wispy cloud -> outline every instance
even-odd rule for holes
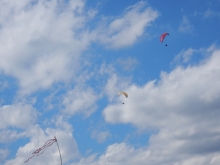
[[[214,17],[220,17],[220,12],[218,11],[213,10],[209,8],[204,12],[196,12],[198,11],[194,12],[195,17],[196,16],[198,15],[204,18],[205,19],[211,18]]]
[[[145,7],[147,3],[141,2],[138,3],[130,7],[125,11],[124,15],[111,21],[106,23],[99,29],[98,30],[99,33],[98,38],[101,42],[102,43],[106,45],[106,47],[118,49],[119,48],[129,46],[135,43],[140,36],[143,35],[144,31],[146,27],[151,25],[151,21],[152,22],[159,16],[158,12],[149,7]]]
[[[184,15],[180,25],[178,29],[179,32],[188,33],[192,32],[193,30],[193,25],[191,25],[187,17],[185,16]]]
[[[186,50],[182,50],[179,54],[178,53],[172,63],[178,63],[176,64],[183,63],[188,63],[191,59],[194,54],[200,52],[200,54],[203,50],[202,49],[198,50],[191,48],[190,48]]]
[[[0,131],[1,136],[0,139],[0,143],[1,143],[5,144],[10,142],[11,143],[17,140],[18,139],[22,138],[27,136],[24,130],[23,132],[22,132],[14,130],[6,129],[4,129]],[[14,128],[16,128],[15,126]]]
[[[123,70],[127,71],[134,70],[135,66],[139,63],[137,60],[137,59],[129,57],[127,58],[119,58],[117,61],[117,63],[121,66]]]
[[[112,136],[110,132],[108,131],[100,131],[100,132],[96,130],[93,130],[92,133],[92,138],[96,139],[98,142],[98,143],[102,143]]]

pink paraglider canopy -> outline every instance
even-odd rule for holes
[[[170,34],[166,32],[162,34],[160,38],[160,42],[162,43],[164,39],[167,35],[168,35]]]

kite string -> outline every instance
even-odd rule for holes
[[[59,147],[58,142],[58,140],[56,138],[56,136],[54,137],[56,140],[57,145],[59,152],[60,156],[61,164],[62,165],[62,159]]]

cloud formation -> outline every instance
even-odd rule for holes
[[[135,66],[139,64],[139,61],[138,63],[137,59],[129,57],[127,58],[119,58],[117,61],[117,63],[121,66],[123,70],[128,71],[134,70]]]
[[[64,108],[63,112],[66,114],[73,115],[76,113],[82,113],[87,117],[96,110],[97,107],[96,102],[98,98],[97,94],[90,88],[84,89],[80,87],[77,87],[72,90],[69,91],[63,98],[62,104],[64,107]]]
[[[219,101],[220,97],[220,89],[219,85],[220,79],[219,75],[220,71],[219,63],[220,59],[220,49],[211,47],[205,51],[210,54],[207,58],[197,65],[189,66],[185,68],[179,67],[175,68],[172,72],[168,73],[162,72],[160,81],[156,81],[156,80],[149,82],[143,86],[132,85],[125,91],[130,94],[125,105],[118,103],[108,106],[102,111],[106,121],[112,123],[131,123],[141,130],[154,129],[158,131],[158,133],[151,136],[149,143],[145,151],[151,153],[145,158],[145,162],[151,162],[151,164],[189,164],[195,164],[195,163],[203,165],[208,164],[215,164],[220,161],[216,157],[220,151],[220,147],[218,143],[220,139],[219,135],[220,131],[218,127],[220,111],[220,105]]]
[[[23,164],[32,152],[43,145],[46,141],[56,136],[58,140],[63,158],[63,164],[82,165],[117,165],[121,164],[136,165],[148,164],[155,165],[208,165],[220,165],[220,136],[219,121],[220,77],[220,48],[213,46],[207,49],[194,49],[193,46],[187,49],[182,49],[173,62],[182,62],[189,66],[184,67],[178,66],[169,73],[161,72],[160,79],[147,82],[144,86],[132,83],[132,75],[127,74],[139,63],[138,60],[149,57],[159,64],[163,60],[155,60],[159,55],[144,57],[145,47],[149,42],[145,40],[147,44],[140,44],[134,48],[130,49],[145,33],[151,25],[155,25],[150,29],[152,34],[159,34],[158,29],[168,28],[171,32],[173,19],[179,19],[174,17],[159,20],[153,24],[159,16],[159,12],[142,1],[128,7],[118,15],[105,16],[95,9],[88,7],[85,0],[23,0],[19,1],[7,0],[0,0],[0,74],[4,76],[0,78],[0,91],[4,96],[0,101],[0,108],[0,161],[4,159],[4,165]],[[56,164],[60,163],[57,146],[53,145],[43,154],[26,164]],[[184,33],[192,32],[194,27],[185,15],[178,30]],[[121,58],[113,55],[130,51],[135,52],[136,58]],[[197,53],[205,54],[205,59],[193,65],[189,63]],[[80,117],[77,122],[72,120],[76,114],[82,114],[87,117],[82,122]],[[140,142],[128,141],[138,133],[142,134]],[[90,145],[88,149],[83,138],[87,135],[85,139],[93,142],[97,140],[96,146]],[[116,95],[120,91],[125,91],[129,94],[128,98]],[[207,10],[206,17],[217,16],[216,12]],[[134,78],[144,77],[139,69]],[[6,147],[2,147],[6,143],[11,143],[9,148],[13,147],[13,152]],[[161,11],[164,16],[170,12],[166,7],[166,12]],[[135,128],[139,129],[131,134],[127,129],[134,130]],[[119,128],[126,129],[114,135]],[[25,103],[31,99],[35,101],[31,104]],[[97,147],[98,153],[94,153],[93,147]],[[155,42],[159,45],[158,35]],[[151,135],[143,136],[150,131]],[[171,52],[168,46],[166,52]],[[173,52],[180,51],[173,48]],[[77,123],[76,129],[72,126]],[[156,66],[148,68],[153,70]],[[15,101],[20,99],[24,102]],[[153,42],[154,37],[150,36]],[[139,51],[142,47],[144,51]],[[7,79],[12,77],[12,81]],[[119,50],[126,47],[130,48]]]
[[[55,135],[57,139],[59,144],[63,163],[65,163],[73,160],[79,157],[79,154],[77,145],[72,133],[72,126],[67,123],[63,117],[58,117],[54,123],[56,127],[52,128],[48,127],[44,129],[40,128],[38,125],[34,126],[33,125],[30,129],[26,130],[26,136],[30,136],[30,142],[23,146],[19,148],[16,154],[16,157],[12,159],[5,162],[5,165],[12,165],[16,164],[21,165],[31,156],[34,151],[43,146],[46,141],[53,138],[54,138]],[[26,163],[27,165],[32,164],[40,165],[41,164],[46,164],[50,165],[55,164],[59,164],[60,162],[60,158],[58,150],[56,143],[55,143],[47,149],[44,153],[38,156],[31,159]]]
[[[218,11],[216,11],[212,9],[208,8],[205,12],[197,12],[197,10],[194,14],[196,17],[198,15],[203,17],[205,19],[216,17],[219,17],[220,19],[220,12]]]
[[[23,128],[23,129],[28,127],[34,123],[36,121],[37,117],[37,113],[35,109],[31,106],[26,104],[20,103],[16,103],[18,104],[10,105],[5,105],[1,107],[0,108],[0,118],[1,122],[0,125],[0,129],[4,129],[10,127]]]
[[[29,93],[41,88],[46,89],[55,82],[64,81],[68,80],[71,76],[76,65],[72,65],[87,45],[87,42],[84,37],[74,32],[83,25],[84,17],[80,14],[83,6],[82,1],[70,1],[66,5],[66,2],[53,0],[51,1],[46,1],[41,1],[22,1],[19,3],[15,3],[11,1],[1,1],[2,4],[0,9],[4,14],[0,16],[1,25],[0,34],[1,35],[0,42],[1,47],[0,52],[1,61],[0,62],[0,70],[7,75],[13,76],[19,80],[19,84],[24,94],[25,93]],[[79,13],[78,17],[72,12]]]
[[[113,20],[109,23],[106,24],[108,25],[103,25],[99,31],[101,31],[101,35],[98,36],[99,40],[103,43],[108,47],[117,49],[123,47],[130,46],[135,43],[140,36],[142,36],[146,27],[151,25],[151,21],[152,22],[159,16],[158,12],[149,7],[145,7],[146,3],[142,1],[134,5],[127,8],[123,16]]]
[[[179,32],[188,33],[192,32],[193,28],[193,25],[191,25],[187,17],[185,16],[184,15],[180,25],[178,29]]]
[[[154,20],[158,17],[158,13],[149,7],[143,2],[138,3],[126,9],[125,13],[118,18],[107,20],[107,25],[105,25],[106,20],[100,20],[98,24],[94,29],[88,30],[88,22],[95,18],[91,15],[91,11],[96,12],[90,9],[87,13],[85,7],[85,2],[80,0],[67,2],[54,0],[50,1],[45,0],[32,2],[33,1],[22,1],[19,3],[14,3],[10,1],[1,1],[1,5],[0,9],[3,13],[0,17],[0,22],[1,26],[0,31],[0,43],[1,47],[0,52],[0,71],[5,74],[16,78],[19,82],[19,86],[22,94],[28,94],[39,89],[46,89],[55,83],[62,82],[67,82],[71,80],[80,68],[80,62],[79,58],[92,42],[96,43],[99,41],[110,48],[120,48],[134,44],[137,40],[144,32],[146,27]]]

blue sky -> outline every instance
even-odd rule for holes
[[[58,140],[64,165],[144,165],[148,164],[153,165],[218,165],[220,161],[220,101],[220,40],[220,0],[192,0],[188,2],[151,0],[146,1],[128,0],[97,0],[93,1],[77,0],[0,0],[0,126],[0,165],[22,165],[35,150],[39,148],[48,140],[56,136]],[[25,164],[47,165],[61,164],[57,147],[54,143],[40,156],[33,158]],[[162,44],[159,39],[164,32],[171,34],[165,38]],[[118,94],[121,90],[128,93],[128,99]]]

